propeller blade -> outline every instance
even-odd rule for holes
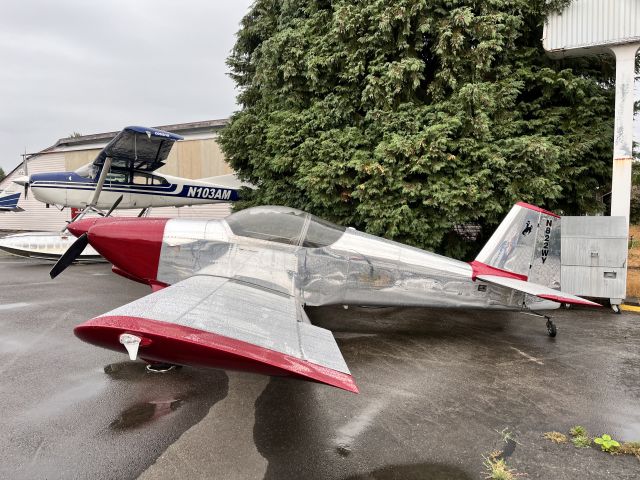
[[[88,234],[85,233],[78,237],[75,241],[60,258],[51,270],[49,276],[53,279],[65,270],[84,250],[89,243]]]
[[[105,216],[105,218],[110,216],[111,214],[117,207],[123,199],[123,195],[122,195],[118,197],[118,198],[110,208]]]
[[[26,182],[24,185],[24,198],[27,199],[28,197],[29,186],[29,182]]]

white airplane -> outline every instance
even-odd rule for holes
[[[4,190],[0,190],[0,212],[10,211],[19,212],[24,210],[17,205],[21,195],[21,192],[16,192],[6,189]]]
[[[196,180],[153,173],[164,165],[175,142],[184,139],[178,135],[157,129],[130,125],[116,135],[102,150],[94,161],[74,171],[32,174],[18,178],[13,182],[25,186],[25,194],[30,190],[36,199],[49,205],[82,209],[81,216],[91,211],[99,213],[112,206],[117,199],[122,197],[117,209],[145,209],[156,207],[176,206],[176,207],[234,201],[238,199],[238,189],[243,185],[233,174]]]
[[[92,212],[105,216],[104,210],[115,205],[116,209],[141,209],[140,216],[146,215],[150,208],[172,206],[176,207],[236,201],[239,187],[251,185],[242,183],[232,174],[196,180],[155,173],[157,169],[163,166],[175,142],[184,137],[168,132],[148,127],[128,126],[117,134],[99,153],[94,161],[74,171],[31,174],[27,173],[13,182],[25,187],[25,198],[30,190],[36,199],[48,205],[81,209],[75,219],[79,219]],[[40,232],[8,236],[0,239],[0,249],[17,256],[45,259],[58,258],[68,249],[73,240],[65,233],[66,227],[60,232]],[[95,251],[89,247],[82,255],[82,260],[94,260],[99,257]],[[27,163],[25,158],[25,173],[27,168]]]
[[[99,346],[129,353],[131,360],[137,357],[166,369],[169,364],[201,366],[250,371],[270,375],[286,375],[331,385],[353,392],[359,391],[330,331],[311,324],[303,307],[335,304],[519,310],[530,314],[559,307],[561,303],[600,306],[593,302],[559,291],[560,261],[560,218],[555,214],[521,202],[515,205],[475,260],[470,264],[333,224],[293,208],[268,206],[245,209],[222,220],[89,218],[69,224],[69,230],[79,238],[51,270],[52,278],[58,275],[88,243],[113,264],[113,271],[127,278],[150,285],[155,292],[75,327],[78,338]],[[556,327],[546,315],[548,335],[556,336]]]

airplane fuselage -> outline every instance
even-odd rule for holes
[[[334,243],[317,248],[291,245],[234,234],[226,220],[160,219],[143,221],[132,219],[109,222],[104,220],[89,230],[90,244],[114,265],[114,271],[128,278],[159,288],[177,283],[198,273],[240,280],[245,277],[264,288],[300,298],[303,304],[314,306],[338,304],[351,305],[394,305],[449,308],[477,308],[505,310],[520,310],[525,303],[529,310],[547,310],[557,308],[557,303],[536,299],[512,289],[473,280],[474,272],[470,264],[364,233],[351,228],[346,229]],[[85,228],[95,220],[83,220]]]
[[[101,209],[108,209],[120,196],[124,197],[117,208],[124,209],[138,209],[154,207],[177,206],[175,207],[222,202],[237,201],[237,192],[233,189],[217,186],[207,182],[150,173],[134,177],[134,181],[124,181],[115,173],[108,175],[95,207]],[[75,172],[32,174],[30,178],[30,189],[35,198],[43,203],[82,209],[90,203],[96,189],[97,180],[79,175]]]

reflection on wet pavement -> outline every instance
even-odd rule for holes
[[[403,465],[392,465],[364,474],[347,477],[345,480],[445,480],[469,480],[479,478],[479,477],[469,475],[458,467],[444,464],[430,463],[421,463],[423,464]]]
[[[184,399],[174,399],[172,400],[158,400],[134,405],[124,410],[109,426],[114,430],[121,430],[139,427],[146,423],[169,414],[179,408],[185,401]]]

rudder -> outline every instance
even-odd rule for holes
[[[488,267],[502,271],[506,275],[510,276],[556,289],[560,289],[560,216],[538,207],[520,201],[514,206],[473,262],[474,271]]]

